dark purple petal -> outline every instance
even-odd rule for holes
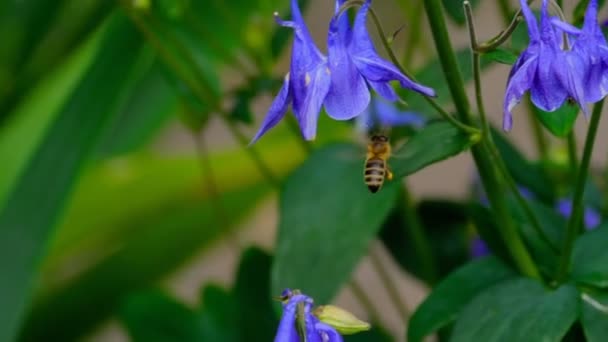
[[[561,57],[565,60],[566,67],[557,67],[556,72],[557,76],[560,80],[565,88],[568,89],[568,94],[579,106],[582,110],[585,116],[588,117],[588,112],[585,93],[583,83],[584,76],[586,75],[586,67],[585,63],[580,56],[570,51],[566,51]]]
[[[324,103],[327,112],[329,116],[337,120],[348,120],[358,115],[366,108],[369,103],[370,97],[368,86],[353,62],[347,48],[347,43],[344,38],[338,31],[338,17],[334,16],[330,23],[328,38],[328,60],[331,76],[331,85]]]
[[[330,87],[330,74],[325,64],[320,64],[309,73],[301,75],[299,79],[292,79],[293,99],[293,109],[300,126],[303,135],[306,140],[313,140],[316,136],[317,122],[321,107]]]
[[[375,82],[388,82],[394,80],[399,81],[402,87],[413,90],[428,96],[435,96],[434,90],[428,87],[423,86],[414,82],[404,75],[391,63],[381,58],[376,51],[373,44],[366,27],[366,20],[371,0],[366,0],[364,4],[358,11],[355,21],[352,41],[349,47],[351,52],[353,61],[361,73],[368,81]]]
[[[475,258],[479,258],[490,254],[491,252],[486,243],[478,236],[477,236],[472,239],[470,247],[470,252],[472,257]]]
[[[586,229],[589,230],[596,228],[601,222],[601,216],[594,208],[590,207],[585,207],[584,212],[584,224]],[[564,217],[569,219],[572,214],[573,208],[571,199],[567,198],[560,200],[556,206],[556,210]]]
[[[250,145],[254,143],[268,130],[276,125],[284,116],[287,110],[287,107],[290,101],[289,86],[289,75],[286,75],[284,81],[283,85],[280,90],[278,94],[273,101],[267,114],[259,130],[255,136],[250,143]]]
[[[517,69],[513,68],[509,79],[505,93],[503,112],[503,129],[508,132],[512,127],[512,110],[521,100],[526,91],[530,89],[533,83],[538,64],[537,57],[530,57],[524,61],[524,58],[529,57],[522,54],[516,63],[519,67]]]

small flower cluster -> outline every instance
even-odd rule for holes
[[[521,54],[511,70],[507,85],[504,102],[503,129],[509,131],[512,126],[512,110],[526,92],[530,91],[530,97],[535,106],[545,111],[554,111],[563,105],[567,100],[576,102],[588,117],[587,104],[598,102],[608,94],[608,46],[599,26],[597,18],[598,5],[597,0],[590,0],[586,12],[582,29],[577,28],[555,17],[551,18],[548,12],[548,0],[542,1],[539,25],[526,0],[520,0],[523,15],[527,24],[530,40],[529,46]]]
[[[280,296],[283,303],[283,313],[274,342],[297,342],[301,340],[300,336],[305,337],[305,340],[312,342],[343,342],[342,334],[352,334],[370,329],[370,325],[358,319],[350,313],[340,308],[329,305],[316,307],[313,311],[313,299],[303,294],[298,290],[285,289]]]
[[[336,0],[335,13],[330,22],[327,42],[328,48],[328,56],[323,55],[315,45],[304,21],[296,0],[291,0],[292,21],[283,21],[275,12],[275,19],[279,25],[293,28],[295,33],[289,73],[285,76],[283,85],[273,102],[258,132],[253,139],[252,143],[256,141],[267,131],[278,123],[284,116],[290,103],[305,140],[315,139],[318,116],[323,105],[329,117],[338,120],[348,120],[357,116],[367,108],[370,102],[370,87],[387,100],[394,101],[399,98],[389,82],[398,81],[401,86],[428,96],[435,96],[434,90],[416,83],[403,74],[397,67],[379,56],[373,44],[366,27],[366,22],[371,0],[366,0],[358,12],[352,27],[346,15],[342,15],[339,10],[345,0]]]

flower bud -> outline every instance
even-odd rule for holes
[[[370,324],[359,319],[349,312],[336,306],[330,305],[325,305],[323,306],[319,306],[314,309],[313,313],[320,321],[329,325],[336,329],[341,334],[354,334],[362,331],[366,331],[370,329]]]

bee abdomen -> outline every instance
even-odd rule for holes
[[[378,158],[374,158],[368,160],[365,165],[364,172],[364,177],[365,183],[368,187],[369,190],[373,193],[377,192],[381,187],[384,181],[386,174],[386,169],[384,160]]]

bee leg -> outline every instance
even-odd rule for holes
[[[386,172],[386,176],[387,180],[391,181],[393,178],[393,174],[390,168],[387,165]]]

